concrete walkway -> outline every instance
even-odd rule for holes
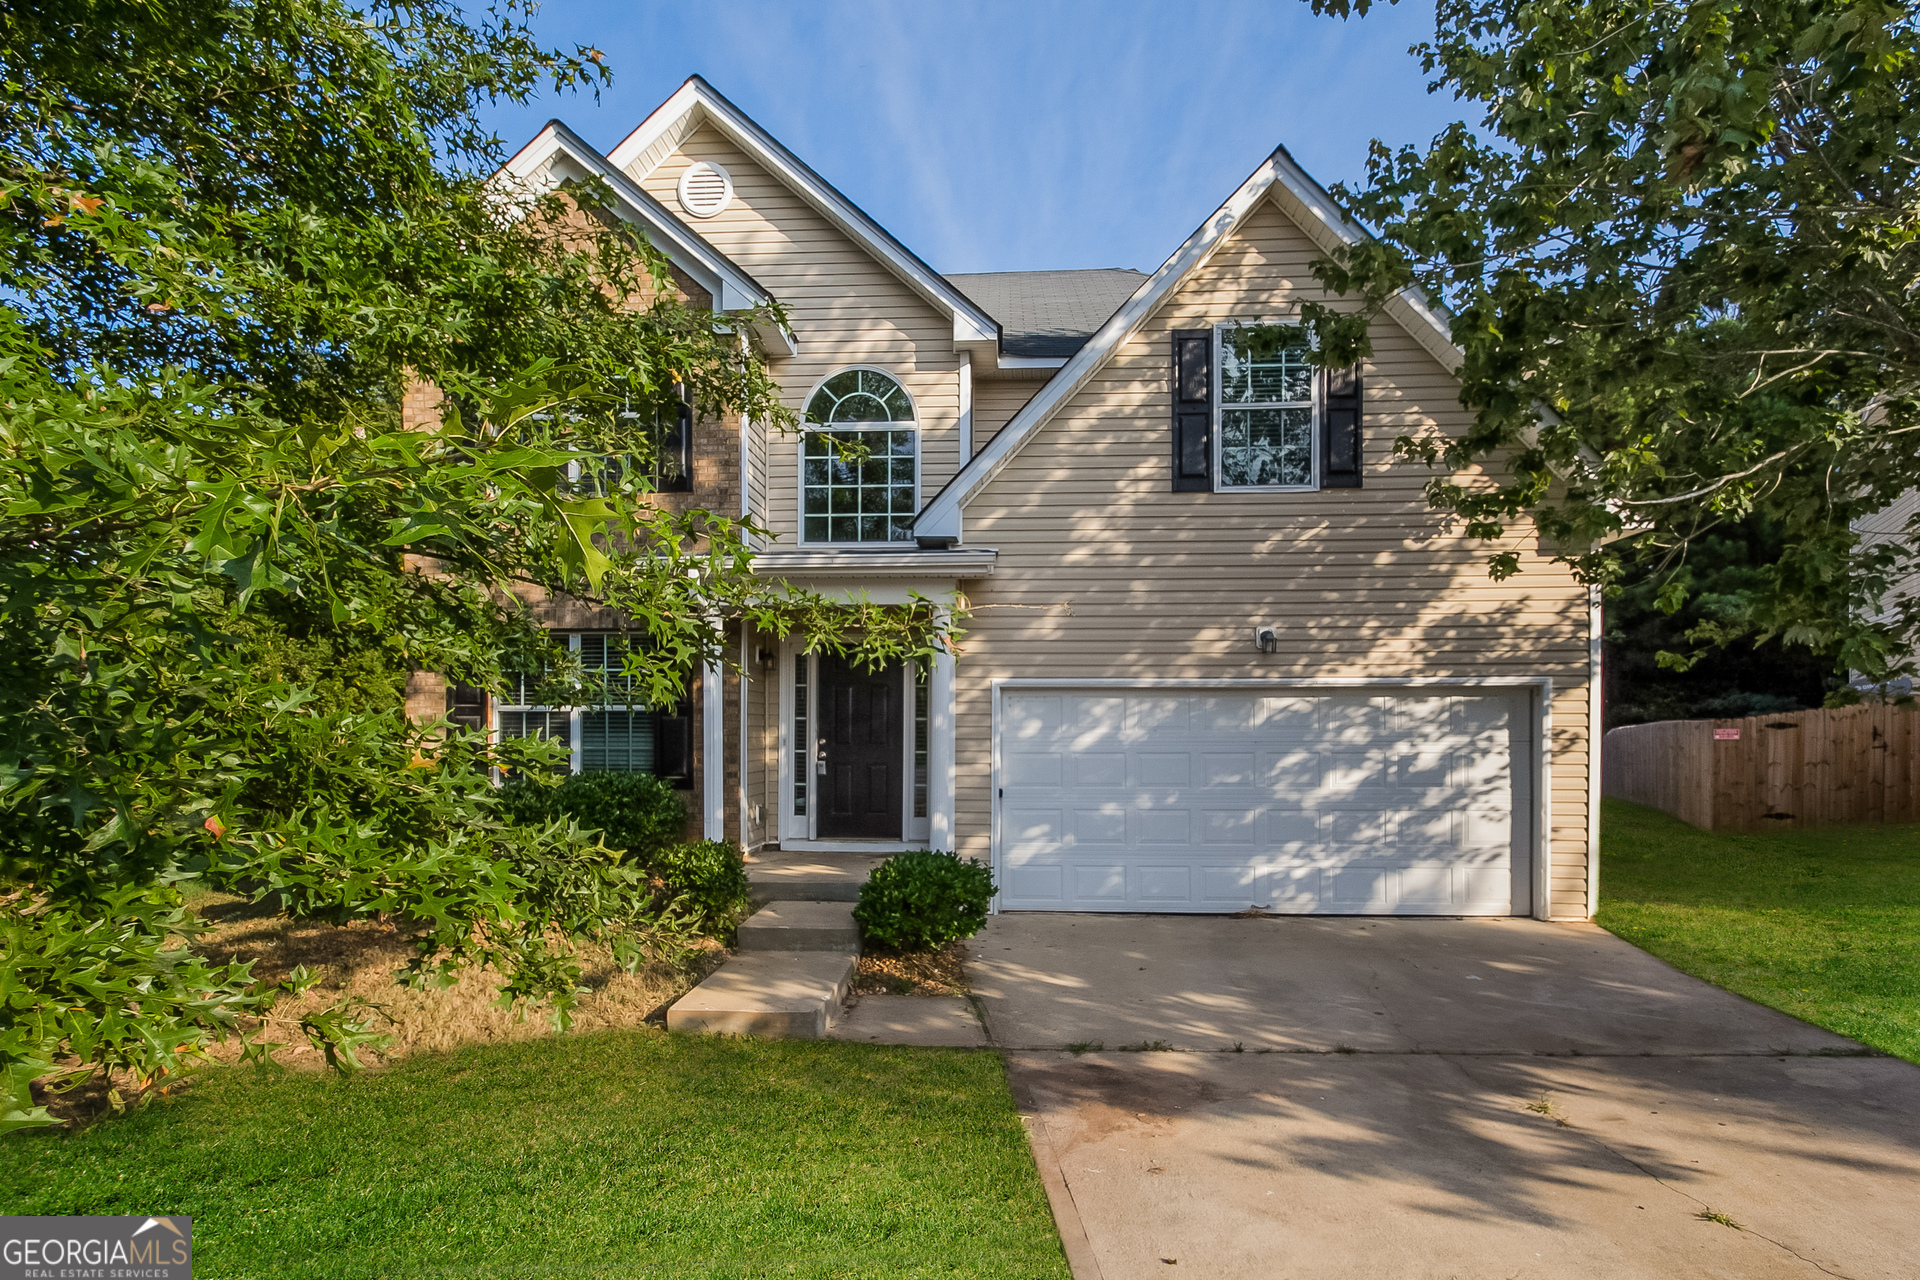
[[[1688,978],[1596,928],[1514,921],[1016,915],[997,916],[974,941],[973,981],[1035,1136],[1079,1280],[1150,1276],[1287,1277],[1900,1277],[1920,1276],[1920,1070]]]

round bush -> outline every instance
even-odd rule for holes
[[[672,845],[656,852],[645,864],[650,875],[666,884],[668,896],[678,899],[673,913],[693,927],[723,930],[736,921],[748,905],[749,884],[740,847],[728,841],[704,841]]]
[[[867,942],[898,951],[935,950],[950,942],[973,935],[984,925],[995,888],[987,865],[946,853],[919,850],[894,856],[874,870],[862,888],[854,916]]]
[[[567,776],[556,785],[544,778],[516,777],[503,784],[501,796],[509,818],[522,825],[539,825],[565,816],[585,827],[601,830],[604,844],[625,852],[628,858],[646,867],[659,852],[684,840],[689,817],[682,798],[666,780],[647,774],[585,772]]]

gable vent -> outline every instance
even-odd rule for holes
[[[678,201],[684,212],[699,218],[711,218],[727,206],[734,193],[730,175],[718,165],[705,161],[696,161],[684,172],[678,184]]]

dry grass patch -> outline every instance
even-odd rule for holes
[[[413,933],[401,923],[361,921],[341,926],[271,914],[240,899],[210,899],[198,908],[215,926],[195,948],[213,960],[255,961],[255,976],[276,982],[300,964],[319,974],[319,981],[303,995],[283,997],[274,1011],[287,1030],[266,1039],[294,1041],[274,1055],[285,1066],[324,1066],[323,1055],[302,1041],[296,1026],[301,1016],[357,996],[380,1010],[374,1026],[390,1038],[385,1046],[361,1057],[373,1066],[422,1052],[443,1052],[470,1045],[527,1040],[556,1035],[549,1010],[522,1002],[511,1009],[498,1006],[499,975],[490,968],[468,968],[447,988],[414,989],[401,985],[397,976],[414,953]],[[681,963],[652,963],[631,974],[618,967],[605,947],[581,947],[582,985],[588,988],[573,1012],[572,1029],[577,1032],[637,1028],[725,961],[726,951],[716,942],[706,941]],[[217,1060],[237,1060],[238,1046],[230,1043],[214,1050]]]
[[[491,968],[467,968],[450,987],[417,989],[401,985],[399,975],[414,953],[414,932],[398,922],[359,921],[343,926],[285,917],[243,898],[213,894],[191,903],[211,926],[194,948],[212,961],[254,961],[254,977],[270,983],[282,981],[297,966],[306,966],[319,980],[303,994],[282,996],[273,1010],[273,1022],[257,1033],[257,1040],[284,1045],[272,1054],[275,1063],[294,1069],[325,1069],[325,1055],[308,1043],[299,1026],[302,1017],[356,997],[374,1007],[373,1030],[387,1037],[386,1043],[357,1051],[363,1065],[375,1069],[420,1053],[442,1053],[476,1045],[499,1044],[556,1036],[550,1008],[524,1003],[505,1009],[497,1003],[501,976]],[[723,963],[728,953],[720,943],[709,939],[696,941],[677,962],[655,962],[629,974],[616,964],[606,947],[579,947],[585,993],[572,1011],[572,1033],[640,1028]],[[100,1073],[75,1088],[55,1093],[37,1081],[36,1098],[61,1119],[85,1124],[111,1109],[110,1089],[129,1100],[141,1094],[136,1082],[126,1075]],[[241,1060],[241,1045],[233,1039],[210,1048],[210,1060],[229,1065]],[[161,1095],[172,1095],[182,1083],[160,1083]]]
[[[924,996],[967,995],[970,991],[963,966],[965,942],[956,941],[936,951],[909,953],[874,952],[860,955],[854,982],[855,992],[861,994],[904,994]]]

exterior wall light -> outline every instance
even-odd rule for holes
[[[1276,630],[1271,626],[1257,626],[1254,632],[1255,643],[1260,652],[1264,654],[1273,654],[1278,652],[1279,640]]]

